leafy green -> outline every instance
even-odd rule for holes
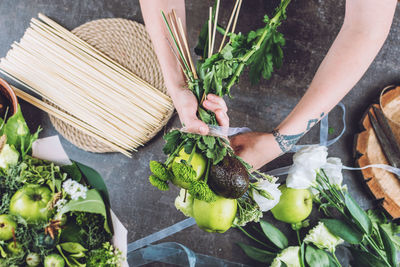
[[[111,233],[103,226],[106,222],[104,217],[100,214],[95,213],[79,212],[72,212],[75,219],[76,227],[74,227],[72,223],[72,229],[79,229],[79,236],[75,237],[76,241],[70,240],[66,242],[77,242],[84,245],[84,247],[90,250],[94,249],[98,249],[101,245],[103,243],[111,239]]]
[[[396,267],[397,265],[397,258],[396,249],[390,237],[386,231],[379,225],[378,224],[380,234],[386,254],[386,256],[391,266]]]
[[[21,153],[22,159],[26,155],[31,153],[32,144],[38,137],[39,131],[40,133],[40,128],[33,134],[30,133],[30,131],[22,114],[20,106],[18,106],[17,112],[12,116],[11,116],[0,130],[0,135],[6,134],[7,138],[7,144],[13,145]]]
[[[103,179],[99,173],[97,171],[90,167],[78,162],[74,162],[81,172],[85,178],[86,181],[92,188],[97,190],[101,195],[107,207],[110,207],[109,193],[108,192],[107,187]],[[70,167],[74,169],[73,165]]]
[[[180,144],[181,136],[181,132],[178,130],[173,130],[166,134],[165,134],[163,138],[165,139],[166,143],[163,149],[164,154],[168,154],[167,155],[174,153],[177,149]]]
[[[118,249],[113,247],[109,242],[105,242],[100,249],[90,251],[86,265],[88,267],[99,267],[97,266],[106,267],[112,267],[116,266],[123,260],[122,253]]]
[[[264,263],[270,264],[276,256],[277,255],[276,253],[272,253],[266,250],[264,250],[245,244],[241,242],[239,242],[237,243],[247,256],[257,261]]]
[[[361,233],[356,229],[355,229],[347,223],[343,221],[336,219],[323,219],[321,220],[331,233],[341,238],[347,242],[351,244],[360,244],[363,238],[363,234]]]
[[[358,267],[379,267],[386,266],[386,265],[383,261],[372,254],[368,252],[362,251],[358,249],[350,247],[350,249],[353,259],[351,262],[351,266]]]
[[[397,250],[400,250],[400,225],[397,224],[393,222],[388,221],[385,217],[383,213],[378,211],[379,210],[368,210],[367,213],[372,222],[373,226],[373,230],[375,238],[379,239],[379,230],[378,226],[385,230],[386,234],[387,233],[394,244]]]
[[[95,189],[87,190],[86,199],[79,198],[78,200],[71,200],[61,208],[60,213],[62,214],[70,212],[77,212],[94,213],[102,215],[104,218],[104,229],[110,233],[110,228],[108,224],[107,217],[106,207],[102,198],[99,192]]]
[[[317,249],[310,245],[309,244],[306,248],[306,251],[305,256],[306,260],[309,265],[309,266],[318,267],[329,267],[330,265],[330,263],[328,255],[325,251],[318,249]]]
[[[261,228],[263,231],[267,239],[272,242],[275,246],[281,249],[284,249],[288,247],[288,240],[284,234],[277,228],[271,224],[261,219],[260,224]]]
[[[345,193],[344,198],[346,206],[349,212],[353,218],[361,228],[366,234],[370,234],[372,230],[372,223],[367,214],[358,204],[348,193]]]

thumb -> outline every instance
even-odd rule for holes
[[[209,131],[209,126],[208,128],[207,124],[200,120],[196,117],[188,119],[184,123],[184,128],[189,132],[197,134],[206,135],[207,135]]]

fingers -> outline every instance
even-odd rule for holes
[[[223,112],[227,112],[227,110],[228,110],[225,102],[222,97],[217,96],[213,94],[208,94],[206,99],[203,103],[203,106],[207,109],[215,113],[218,110],[222,110]]]
[[[183,121],[185,131],[187,131],[193,133],[204,135],[207,135],[209,131],[207,124],[200,120],[196,117],[190,117],[192,118],[187,118],[184,120]]]
[[[229,118],[227,114],[227,110],[228,110],[225,102],[222,97],[217,96],[213,94],[208,94],[206,99],[203,103],[203,105],[206,109],[211,111],[215,113],[217,121],[220,126],[229,127]]]
[[[226,112],[225,112],[220,109],[219,109],[215,111],[214,112],[216,116],[217,121],[219,125],[225,127],[229,127],[229,118]]]

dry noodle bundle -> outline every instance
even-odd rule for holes
[[[5,58],[0,61],[0,71],[11,78],[19,82],[47,101],[61,109],[60,110],[20,90],[15,89],[18,96],[57,118],[62,120],[117,151],[129,156],[130,152],[145,142],[148,133],[158,128],[160,124],[173,107],[170,98],[101,52],[42,14],[39,14],[39,19],[32,19],[30,25],[19,43],[14,43]]]

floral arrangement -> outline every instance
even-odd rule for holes
[[[287,238],[281,231],[271,224],[265,221],[260,222],[262,236],[255,237],[242,228],[240,228],[245,234],[263,246],[263,250],[240,242],[239,245],[249,257],[261,262],[269,264],[274,267],[285,266],[342,266],[335,254],[337,246],[343,246],[352,254],[351,266],[398,266],[397,252],[400,248],[400,226],[387,219],[384,214],[376,210],[370,210],[364,211],[348,192],[347,187],[342,185],[341,160],[337,158],[327,158],[327,148],[322,146],[309,146],[296,153],[293,159],[294,163],[287,178],[286,185],[288,189],[282,190],[282,195],[280,201],[272,210],[274,217],[279,220],[293,224],[292,228],[297,232],[298,246],[290,246]],[[306,219],[311,212],[312,202],[309,207],[295,203],[293,196],[299,196],[300,201],[308,197],[303,193],[307,191],[310,193],[314,202],[325,215],[306,235],[302,237],[301,228],[308,227],[309,223]],[[298,213],[303,213],[300,217],[291,221],[290,219],[297,216],[286,203],[296,207]],[[291,212],[290,216],[284,216],[286,212]]]
[[[40,129],[35,133],[31,134],[19,108],[15,115],[11,116],[6,121],[0,120],[0,191],[1,195],[0,204],[0,266],[50,266],[54,267],[63,266],[120,266],[123,260],[122,253],[110,243],[113,235],[107,190],[103,181],[99,174],[89,167],[76,162],[71,165],[58,166],[52,162],[32,157],[32,144],[38,137]]]
[[[170,183],[182,189],[180,194],[175,201],[176,207],[188,216],[194,217],[198,226],[206,231],[223,233],[233,225],[244,225],[250,221],[258,221],[262,216],[262,212],[266,211],[275,205],[279,199],[280,194],[275,178],[253,170],[251,166],[235,155],[227,139],[222,136],[203,136],[179,130],[172,130],[163,137],[167,141],[162,151],[168,156],[165,162],[150,161],[150,169],[152,174],[149,178],[150,183],[160,190],[165,191],[169,189]],[[259,81],[260,77],[269,78],[273,70],[281,66],[283,55],[282,48],[285,43],[283,35],[278,31],[278,27],[286,17],[286,9],[291,0],[281,0],[272,17],[265,16],[263,20],[264,26],[247,34],[235,33],[234,26],[238,17],[241,1],[236,1],[228,25],[224,28],[217,24],[220,0],[216,0],[214,8],[210,8],[210,16],[201,29],[198,44],[194,50],[199,57],[195,65],[192,60],[181,20],[173,10],[170,14],[161,13],[171,37],[171,47],[187,79],[187,85],[198,101],[199,106],[197,114],[200,119],[208,125],[217,126],[218,124],[214,113],[205,110],[201,105],[208,94],[214,94],[220,96],[230,95],[231,87],[238,82],[240,76],[245,68],[249,67],[250,79],[254,82]],[[223,39],[217,52],[214,53],[215,36],[217,32],[221,33]]]

